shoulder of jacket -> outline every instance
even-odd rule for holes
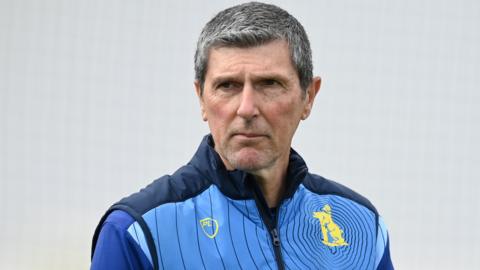
[[[174,174],[160,177],[144,188],[137,192],[132,194],[129,196],[122,199],[113,205],[112,208],[125,210],[125,208],[128,208],[130,214],[134,213],[140,216],[152,209],[165,203],[178,202],[184,201],[197,195],[205,190],[211,185],[211,181],[201,174],[193,166],[187,165],[177,170]]]
[[[303,182],[303,185],[309,190],[314,193],[321,195],[334,195],[342,197],[348,199],[357,203],[367,208],[373,212],[378,216],[378,212],[372,203],[368,199],[351,189],[341,184],[331,180],[325,178],[321,176],[309,173]]]
[[[211,181],[191,165],[186,165],[177,170],[173,175],[166,175],[156,180],[146,187],[112,205],[102,217],[95,230],[92,242],[91,258],[93,259],[97,242],[104,223],[115,210],[121,210],[125,212],[138,223],[144,234],[146,243],[152,260],[153,268],[158,270],[158,261],[153,238],[147,224],[143,218],[143,214],[156,207],[166,203],[183,201],[196,196],[210,187]]]

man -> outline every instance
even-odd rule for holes
[[[191,161],[172,175],[160,178],[144,189],[112,206],[102,219],[93,239],[92,269],[393,269],[390,259],[388,238],[385,226],[374,207],[369,201],[344,186],[310,173],[300,155],[290,148],[293,135],[300,121],[308,117],[321,82],[319,77],[313,77],[310,45],[304,29],[294,17],[276,6],[259,3],[247,3],[221,11],[204,28],[199,39],[195,56],[195,89],[200,101],[203,120],[208,122],[211,134],[205,137]]]

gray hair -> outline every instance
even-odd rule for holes
[[[296,69],[301,87],[305,93],[312,80],[312,59],[310,45],[307,35],[302,25],[291,15],[286,11],[276,6],[268,4],[256,2],[251,2],[234,6],[220,12],[206,24],[201,33],[198,42],[194,60],[195,78],[200,84],[202,91],[204,86],[209,54],[210,49],[222,47],[237,47],[244,48],[262,45],[274,40],[285,40],[288,44],[292,63]]]

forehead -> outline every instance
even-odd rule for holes
[[[209,53],[208,66],[206,75],[206,79],[213,76],[226,75],[238,75],[247,74],[262,76],[262,75],[277,74],[289,77],[296,77],[296,71],[292,63],[288,43],[283,40],[276,40],[257,46],[244,48],[242,47],[222,47],[212,48]]]

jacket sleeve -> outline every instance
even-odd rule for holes
[[[151,262],[145,255],[138,243],[134,239],[128,230],[129,227],[134,223],[134,219],[124,211],[116,210],[109,215],[103,224],[95,249],[91,264],[91,270],[117,269],[117,270],[138,269],[153,269]]]
[[[376,246],[376,270],[393,270],[394,268],[391,260],[389,246],[389,238],[386,226],[381,216],[380,218],[379,216],[378,223],[377,241]]]

